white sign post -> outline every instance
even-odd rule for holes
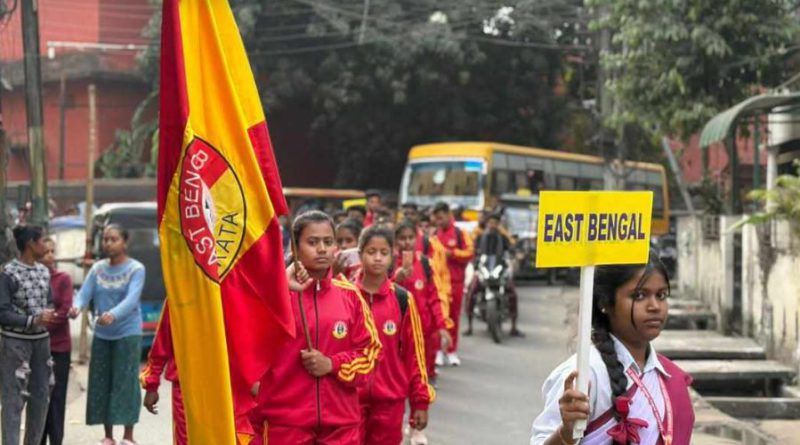
[[[577,390],[584,394],[588,394],[589,388],[590,365],[589,360],[591,345],[593,290],[595,270],[595,266],[585,266],[581,268],[579,311],[578,328],[577,361],[578,372],[577,383]],[[576,422],[572,438],[577,441],[583,438],[587,425],[587,421],[583,420]]]

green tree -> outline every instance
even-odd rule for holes
[[[231,5],[242,33],[272,132],[279,161],[295,149],[285,142],[287,131],[302,134],[313,149],[315,160],[329,160],[339,186],[395,188],[408,150],[414,144],[437,141],[478,139],[557,148],[563,138],[571,98],[564,87],[565,55],[585,53],[586,25],[577,0],[520,0],[509,2],[478,0],[372,0],[365,20],[362,0],[277,0],[273,1],[233,0]],[[143,164],[131,168],[131,160],[140,159],[154,127],[143,121],[134,122],[132,131],[119,133],[116,154],[108,154],[108,174],[149,171]],[[142,75],[158,88],[158,36],[161,16],[157,12],[145,32],[153,42],[140,58]]]
[[[321,155],[336,162],[337,185],[396,187],[409,146],[419,143],[452,140],[500,140],[505,142],[550,147],[559,146],[566,99],[556,92],[561,81],[562,44],[557,41],[556,27],[564,25],[561,11],[551,11],[549,23],[545,14],[535,15],[530,1],[520,1],[518,7],[483,1],[400,1],[372,0],[373,11],[366,22],[362,22],[362,1],[344,2],[292,1],[263,4],[253,27],[257,32],[245,35],[252,62],[262,88],[264,103],[274,121],[283,113],[306,112],[310,143]],[[304,29],[297,42],[284,34],[291,26]],[[327,46],[338,49],[324,53],[305,50]],[[308,10],[297,9],[297,3],[307,5]],[[358,45],[364,23],[363,45]],[[305,39],[313,39],[313,47]]]
[[[611,75],[607,85],[616,104],[607,123],[618,130],[629,124],[637,125],[657,137],[665,135],[685,139],[697,132],[714,114],[757,92],[758,88],[777,84],[786,77],[786,60],[793,51],[798,24],[793,12],[795,2],[786,0],[588,0],[591,6],[602,13],[602,18],[594,22],[597,28],[609,28],[614,33],[611,52],[602,55],[602,63]]]

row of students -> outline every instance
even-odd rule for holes
[[[333,221],[322,212],[308,212],[298,217],[293,224],[297,261],[287,268],[296,324],[296,339],[286,343],[278,356],[282,357],[259,382],[257,393],[258,406],[250,415],[256,432],[253,444],[399,444],[402,440],[406,399],[410,402],[411,415],[408,424],[417,432],[427,426],[427,411],[436,394],[429,382],[425,348],[425,325],[423,318],[430,306],[428,297],[439,298],[427,283],[423,312],[419,310],[418,297],[389,279],[394,258],[394,233],[381,226],[373,226],[360,234],[358,248],[362,266],[352,281],[343,276],[333,274],[334,258],[337,249]],[[172,380],[176,444],[187,443],[177,375],[174,365],[169,337],[169,314],[165,309],[142,380],[146,390],[145,407],[154,413],[160,374],[166,369],[168,380]],[[401,267],[401,275],[408,281],[419,277],[420,271]],[[406,240],[404,246],[415,244]]]

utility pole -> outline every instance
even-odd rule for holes
[[[5,132],[2,115],[2,86],[0,86],[0,265],[12,259],[14,255],[11,246],[12,240],[10,239],[13,235],[10,233],[7,209],[7,172],[8,156]]]
[[[96,87],[93,83],[88,86],[89,124],[88,153],[88,164],[85,208],[86,240],[84,259],[84,274],[87,275],[91,264],[92,254],[92,231],[93,213],[94,189],[94,165],[97,142],[97,119],[96,96]],[[82,314],[81,327],[79,341],[79,363],[86,363],[88,360],[88,313],[85,309]]]
[[[364,0],[363,14],[362,19],[358,40],[358,45],[362,45],[364,40],[369,12],[370,4],[370,0]]]
[[[29,151],[30,157],[30,168],[32,211],[31,223],[42,225],[48,225],[48,209],[47,182],[45,164],[45,151],[43,133],[42,91],[40,56],[38,11],[38,0],[20,1],[23,41],[25,85]]]
[[[62,65],[60,77],[59,111],[59,118],[60,122],[59,133],[59,156],[58,179],[63,181],[65,178],[65,149],[66,151],[65,142],[66,124],[65,120],[66,104],[66,76]]]

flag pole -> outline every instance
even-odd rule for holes
[[[301,290],[298,294],[299,311],[301,316],[301,322],[307,345],[308,351],[314,350],[311,338],[306,314],[303,301],[303,293]],[[290,230],[292,255],[294,268],[295,278],[296,280],[300,264],[297,254],[297,245],[293,229]]]

